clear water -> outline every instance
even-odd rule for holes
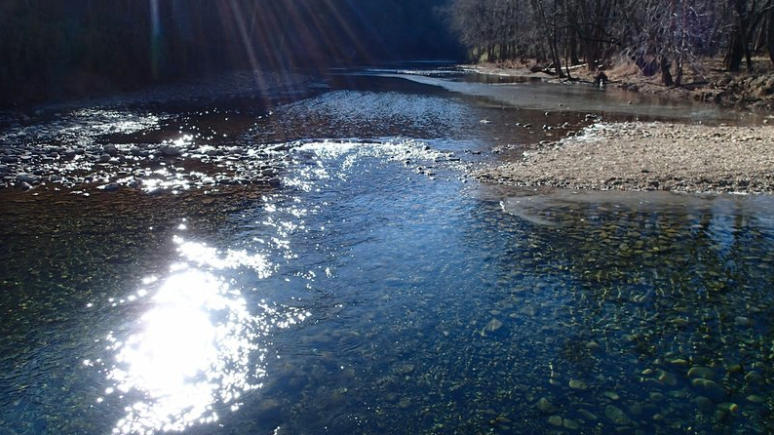
[[[484,101],[419,89],[363,89],[360,84],[275,108],[270,116],[242,111],[230,125],[202,116],[172,114],[173,124],[159,124],[152,134],[179,133],[180,125],[225,130],[245,147],[288,141],[286,146],[270,146],[286,163],[282,188],[266,193],[250,188],[227,188],[151,196],[128,190],[85,197],[54,192],[27,193],[4,191],[0,230],[0,434],[156,434],[480,433],[525,434],[557,433],[732,434],[773,432],[774,316],[774,202],[768,197],[703,197],[660,194],[589,194],[523,191],[479,185],[465,176],[465,168],[495,158],[477,153],[500,143],[538,141],[546,134],[514,125],[547,117],[544,113],[495,107]],[[583,114],[567,113],[562,121],[582,125]]]

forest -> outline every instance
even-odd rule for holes
[[[549,65],[571,66],[586,63],[592,70],[602,67],[616,56],[629,56],[646,75],[661,74],[662,84],[669,86],[682,86],[684,72],[691,68],[696,69],[703,58],[722,58],[726,71],[752,70],[752,57],[757,54],[767,55],[774,63],[774,4],[770,0],[479,0],[453,0],[446,11],[451,26],[474,59],[495,62],[530,58]],[[552,68],[557,75],[564,76],[565,70]]]
[[[371,64],[392,60],[439,58],[461,59],[463,51],[438,11],[446,0],[70,0],[2,0],[0,4],[0,106],[10,106],[24,102],[98,93],[105,93],[217,71],[249,68],[273,70]]]
[[[587,64],[591,70],[604,67],[624,56],[635,62],[646,76],[659,74],[664,86],[684,86],[684,72],[698,69],[704,58],[722,59],[726,71],[751,71],[754,55],[770,57],[774,66],[774,0],[302,0],[35,0],[3,0],[0,4],[0,107],[74,96],[108,93],[218,71],[240,69],[286,70],[290,69],[323,70],[332,66],[372,65],[394,60],[441,59],[498,62],[534,60],[553,73],[563,77],[573,65]]]

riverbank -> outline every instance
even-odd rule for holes
[[[774,193],[774,127],[716,127],[635,122],[631,123],[599,123],[588,127],[577,135],[524,152],[523,160],[475,172],[475,176],[484,181],[518,186],[605,190],[657,190],[701,193],[707,192]]]
[[[751,110],[770,111],[774,110],[774,77],[771,70],[771,61],[766,58],[754,58],[753,63],[753,72],[728,72],[724,70],[721,59],[706,59],[694,70],[687,68],[683,80],[683,85],[678,87],[668,87],[661,84],[661,75],[644,76],[638,66],[627,59],[618,61],[604,71],[609,80],[608,86],[648,95],[652,95],[672,100],[692,100]],[[570,81],[588,84],[593,84],[598,71],[592,71],[584,65],[570,67],[570,78],[562,78],[546,73],[544,69],[537,67],[533,64],[499,64],[485,63],[462,66],[464,70],[481,74],[505,77],[515,80],[533,81],[537,80],[552,83],[564,83]]]

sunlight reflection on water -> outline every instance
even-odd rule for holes
[[[114,427],[113,434],[150,434],[162,431],[182,431],[191,426],[216,422],[221,409],[238,410],[242,395],[261,387],[265,377],[266,339],[274,328],[284,328],[305,320],[311,313],[271,305],[263,300],[251,307],[239,289],[232,288],[226,280],[213,274],[217,270],[251,268],[260,279],[271,275],[271,266],[262,255],[251,255],[245,251],[227,251],[224,255],[213,248],[177,237],[178,250],[184,260],[171,266],[171,275],[160,281],[156,292],[141,290],[137,293],[140,299],[150,294],[151,307],[136,322],[129,337],[123,341],[112,334],[107,338],[111,344],[109,348],[115,355],[115,364],[106,375],[113,385],[105,390],[106,396],[116,395],[125,405],[125,415]],[[148,279],[143,284],[154,284],[156,280]]]

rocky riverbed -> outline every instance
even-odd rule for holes
[[[269,145],[243,146],[256,141],[250,135],[250,127],[271,116],[272,101],[298,97],[310,92],[310,78],[299,75],[257,73],[234,73],[205,80],[122,95],[98,101],[86,101],[43,107],[24,112],[1,112],[0,120],[0,188],[106,191],[133,188],[153,192],[163,190],[177,191],[219,185],[280,185],[279,175],[285,165],[286,153],[276,152]],[[185,111],[165,109],[170,105],[184,105]],[[243,111],[239,101],[246,101]]]
[[[633,122],[629,123],[598,123],[588,127],[578,134],[553,143],[546,143],[524,152],[522,160],[478,171],[474,174],[482,180],[506,184],[533,187],[545,186],[560,188],[605,190],[656,190],[694,192],[774,193],[774,128],[766,126],[746,127],[687,125]]]

